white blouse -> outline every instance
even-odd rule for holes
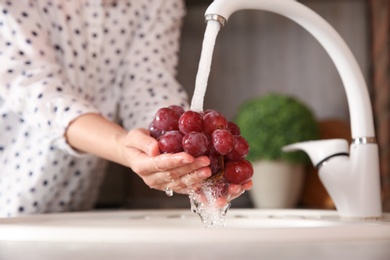
[[[13,1],[0,0],[0,217],[37,213],[88,210],[94,205],[104,173],[106,162],[94,156],[77,154],[65,141],[64,134],[66,128],[72,120],[84,113],[97,112],[109,119],[122,123],[125,128],[146,127],[157,109],[172,104],[187,106],[187,95],[175,79],[178,56],[181,22],[185,12],[183,0],[121,0],[113,1],[91,0],[23,0]]]

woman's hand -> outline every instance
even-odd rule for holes
[[[186,153],[168,154],[160,154],[157,141],[152,137],[146,129],[135,129],[128,132],[120,126],[106,119],[99,114],[89,113],[81,116],[75,119],[69,126],[65,135],[68,142],[73,148],[81,152],[93,154],[100,157],[131,168],[135,173],[139,175],[150,188],[156,189],[164,191],[168,189],[178,193],[186,194],[199,188],[200,182],[211,175],[211,171],[208,166],[210,162],[207,156],[195,158]]]
[[[163,191],[167,189],[171,190],[177,193],[186,194],[199,190],[202,181],[211,175],[211,171],[208,166],[210,162],[208,157],[204,156],[195,158],[185,152],[173,154],[160,154],[157,140],[150,136],[149,132],[145,129],[135,129],[128,132],[118,125],[106,119],[99,114],[89,113],[81,116],[75,119],[69,126],[66,132],[66,138],[69,144],[78,151],[93,154],[100,157],[123,165],[132,169],[151,188]],[[252,182],[250,181],[242,185],[236,185],[230,184],[226,197],[220,198],[217,202],[218,205],[224,205],[239,196],[245,191],[252,187]]]
[[[134,129],[129,132],[124,140],[123,157],[129,167],[142,178],[145,183],[151,188],[164,191],[168,189],[180,194],[188,194],[192,191],[198,190],[202,181],[211,175],[211,171],[208,166],[210,162],[209,158],[205,156],[195,158],[184,152],[172,154],[160,154],[157,140],[150,136],[149,132],[145,129]]]

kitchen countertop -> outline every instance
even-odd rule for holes
[[[60,260],[84,260],[88,259],[101,260],[144,259],[178,259],[182,260],[199,259],[222,259],[226,260],[235,259],[243,260],[258,259],[298,259],[302,260],[309,259],[323,260],[328,259],[381,260],[386,260],[390,259],[390,241],[373,241],[331,242],[267,243],[225,244],[206,245],[196,246],[190,244],[180,245],[153,244],[145,245],[124,244],[68,243],[0,242],[0,259],[5,260],[43,260],[47,259]]]

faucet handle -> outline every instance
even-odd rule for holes
[[[322,162],[323,162],[331,157],[341,155],[348,155],[349,153],[348,142],[343,139],[329,139],[327,140],[321,140],[301,142],[288,145],[283,147],[282,150],[286,152],[301,150],[305,151],[309,156],[312,162],[316,167],[320,166]]]

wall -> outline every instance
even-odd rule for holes
[[[248,98],[272,91],[287,93],[298,97],[312,107],[316,115],[319,119],[333,117],[347,120],[349,116],[345,93],[339,76],[332,62],[326,52],[312,36],[298,25],[284,17],[275,14],[262,11],[241,11],[232,15],[226,25],[220,32],[217,39],[213,60],[209,83],[205,99],[205,108],[214,108],[223,112],[229,117],[233,117],[239,104]],[[342,0],[338,1],[301,1],[306,5],[314,10],[329,22],[343,37],[356,57],[367,79],[368,76],[368,39],[366,5],[364,0]],[[181,62],[179,68],[179,79],[192,96],[205,25],[203,21],[203,16],[206,6],[198,6],[189,10],[185,25],[183,29],[182,52]]]
[[[381,164],[380,164],[383,201],[383,210],[389,212],[390,210],[390,131],[390,82],[389,78],[390,72],[390,2],[387,0],[370,0],[370,22],[372,33],[371,42],[372,69],[371,86],[373,90],[373,101],[375,117],[376,121],[377,139],[379,147],[380,158]]]

